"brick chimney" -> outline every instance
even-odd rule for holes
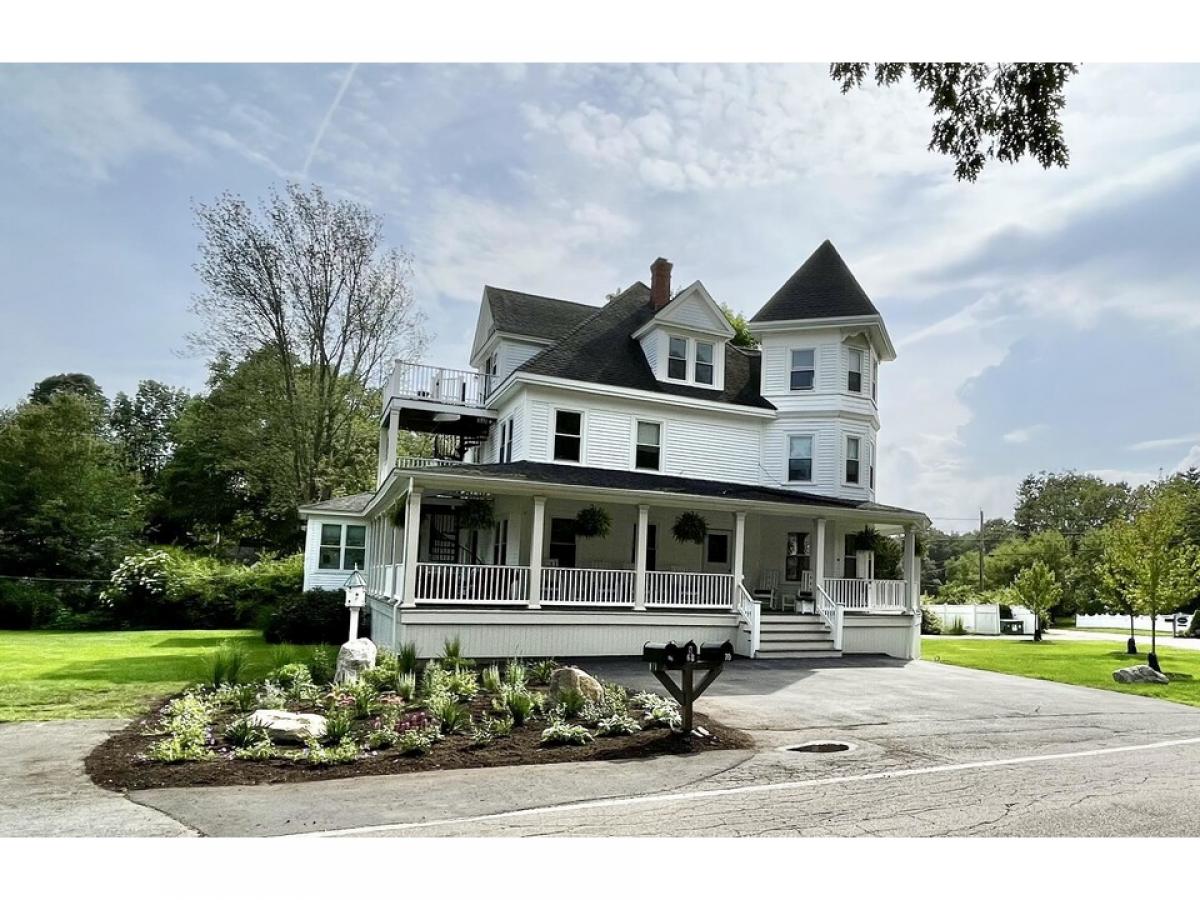
[[[651,266],[651,295],[650,300],[653,310],[660,310],[670,302],[671,296],[671,276],[672,264],[664,258],[658,257]]]

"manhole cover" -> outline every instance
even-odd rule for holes
[[[853,749],[853,745],[848,743],[829,741],[815,741],[782,748],[788,751],[807,753],[829,753],[849,751]]]

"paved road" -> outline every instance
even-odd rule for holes
[[[163,837],[192,835],[194,830],[155,810],[129,802],[121,795],[95,786],[83,770],[83,759],[91,749],[128,723],[121,720],[71,720],[65,721],[0,724],[0,836],[52,837],[57,836],[122,836]]]
[[[1145,698],[921,662],[842,660],[818,664],[783,661],[732,663],[698,708],[754,735],[757,750],[714,752],[686,758],[433,773],[295,785],[134,792],[132,798],[210,835],[299,834],[389,836],[480,835],[1200,835],[1200,709]],[[602,676],[651,687],[654,682],[639,663],[607,661],[590,666]],[[811,740],[843,740],[855,746],[844,754],[801,754],[783,748]]]

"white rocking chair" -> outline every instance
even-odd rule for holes
[[[764,570],[760,576],[759,585],[753,592],[754,598],[765,604],[768,610],[774,610],[779,596],[779,570]]]

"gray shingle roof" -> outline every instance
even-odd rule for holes
[[[877,310],[831,242],[826,239],[752,318],[751,322],[785,321],[803,319],[879,315]]]
[[[334,513],[354,514],[361,513],[367,506],[374,494],[372,491],[304,504],[300,508],[306,511],[320,511]]]
[[[484,294],[489,305],[496,331],[546,340],[557,340],[582,321],[598,311],[598,307],[586,304],[529,294],[485,285]]]
[[[678,495],[804,505],[923,516],[921,512],[870,502],[836,498],[786,489],[632,471],[521,461],[501,464],[449,464],[419,471],[431,475],[455,474],[491,477],[495,479],[581,487],[594,487],[638,491],[651,491]]]
[[[601,308],[593,308],[593,314],[564,335],[555,344],[522,365],[518,371],[586,382],[768,409],[774,409],[758,392],[761,359],[758,351],[744,351],[726,344],[724,389],[720,392],[690,386],[669,384],[656,380],[639,343],[632,335],[655,314],[649,303],[649,288],[639,281]]]

